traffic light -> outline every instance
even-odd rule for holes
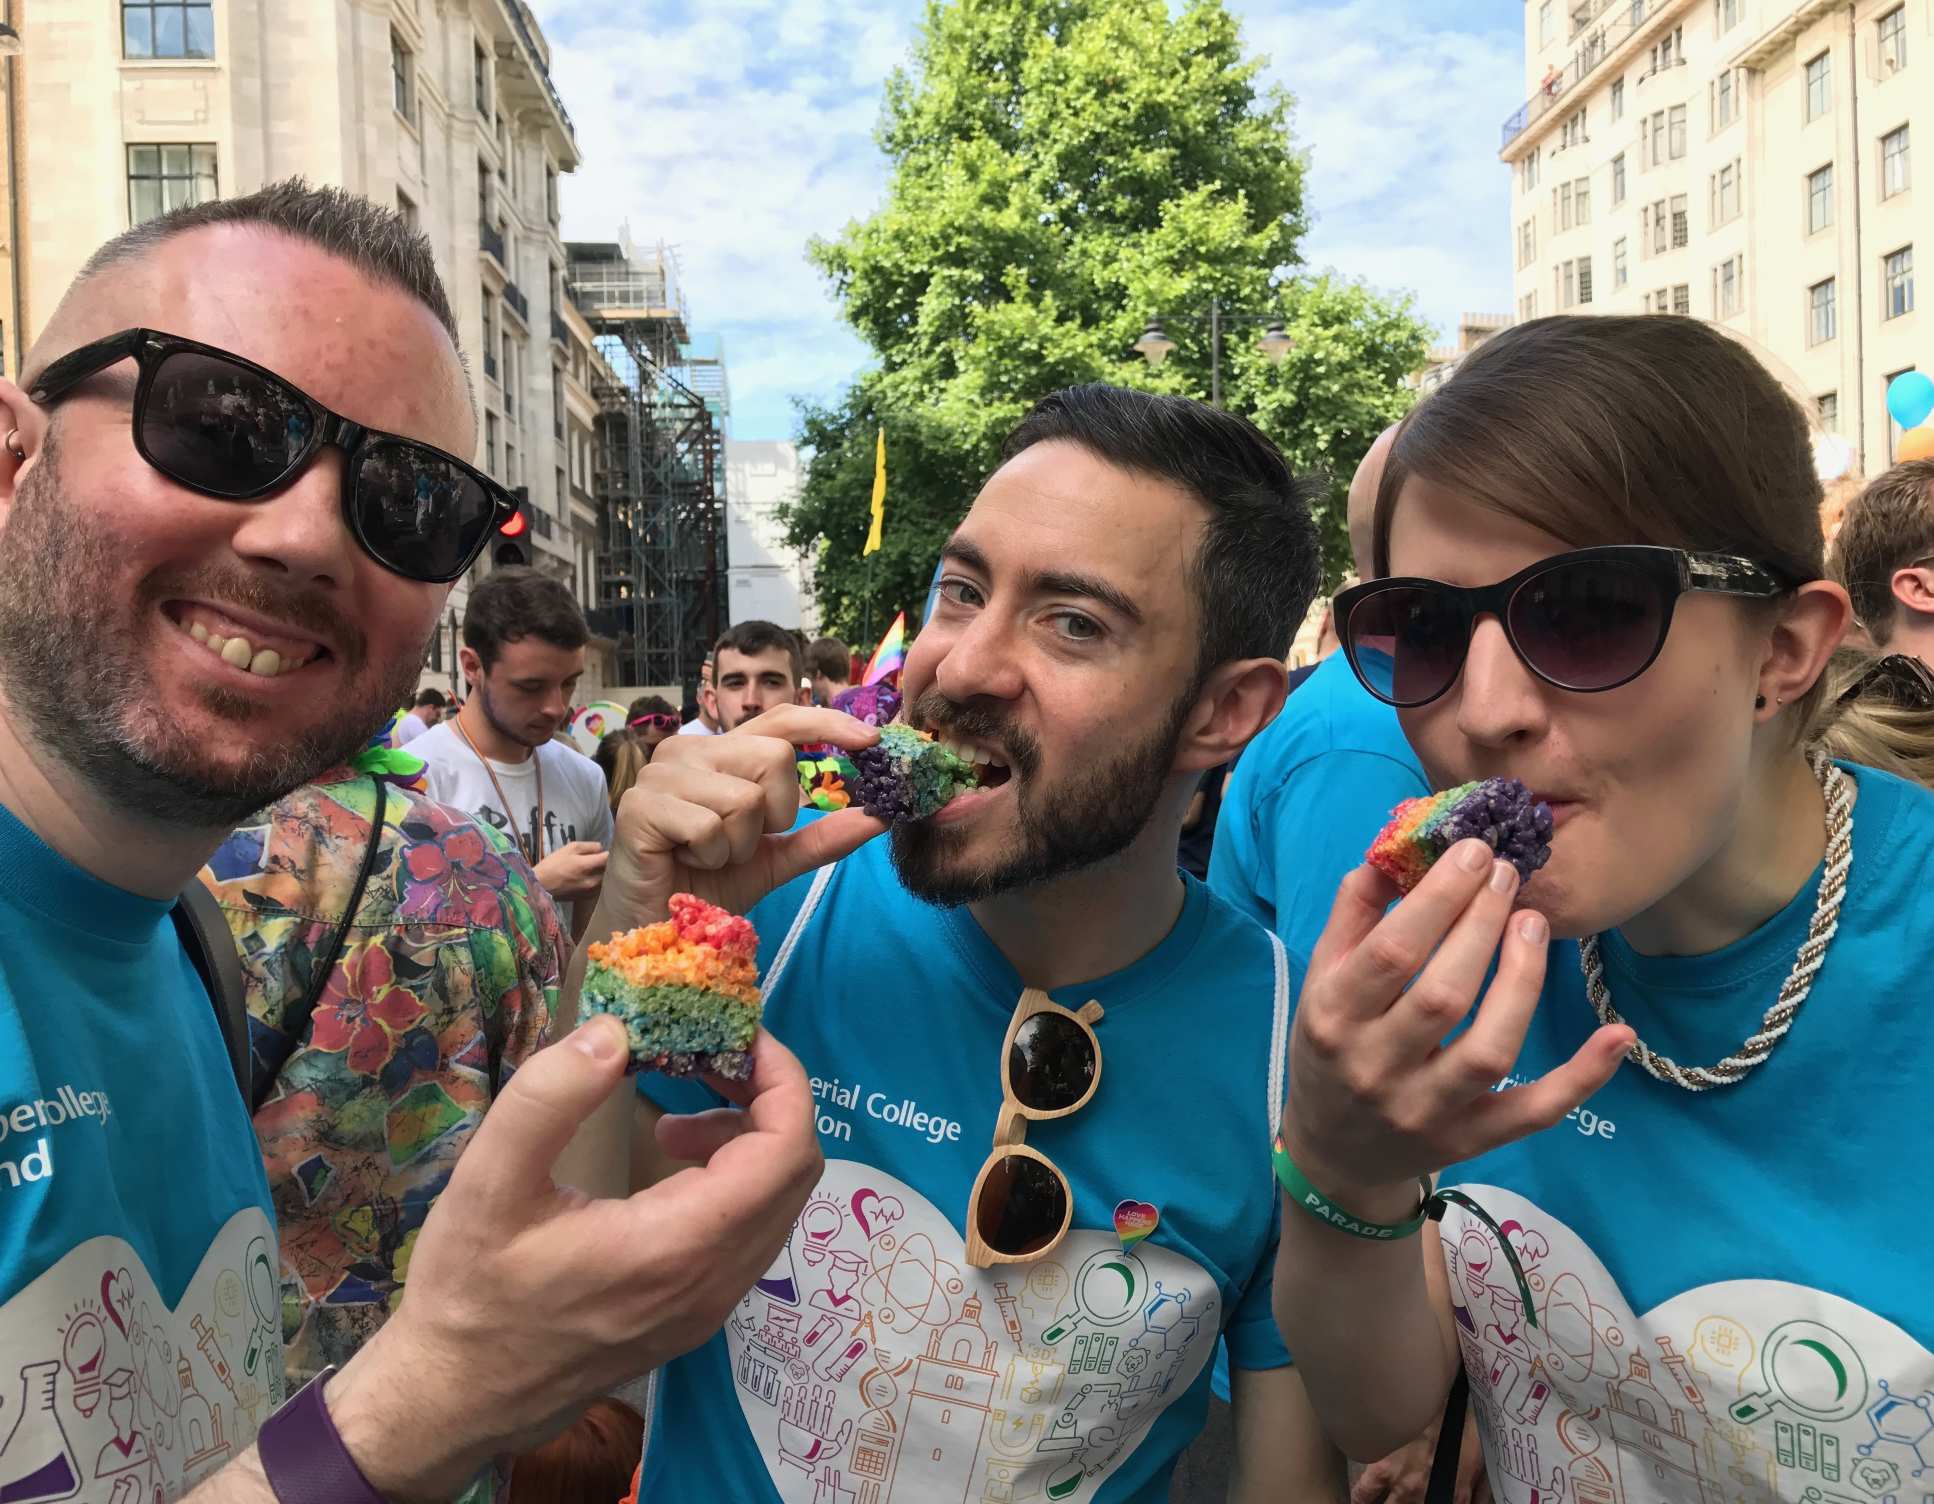
[[[527,485],[511,488],[517,504],[516,511],[499,526],[500,541],[493,554],[494,563],[499,566],[522,566],[530,564],[529,556],[525,545],[532,531],[532,522]]]

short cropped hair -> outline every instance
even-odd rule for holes
[[[434,707],[439,709],[446,708],[448,704],[446,697],[438,690],[432,687],[421,690],[416,698],[415,705],[419,707]]]
[[[86,262],[73,285],[77,287],[106,270],[141,257],[164,242],[198,229],[220,225],[252,226],[276,230],[317,247],[353,265],[372,280],[404,291],[432,311],[455,345],[459,342],[456,320],[427,237],[409,226],[395,210],[337,186],[317,186],[293,176],[239,197],[215,199],[180,207],[138,224],[103,244]]]
[[[808,646],[806,656],[806,671],[809,675],[826,678],[839,683],[846,683],[852,678],[851,653],[846,643],[834,637],[821,637],[812,641]]]
[[[1897,570],[1934,558],[1934,459],[1899,464],[1873,481],[1847,506],[1829,557],[1828,570],[1850,593],[1855,617],[1877,648],[1887,645],[1897,626],[1898,605],[1893,594],[1892,577]]]
[[[791,686],[796,690],[804,673],[801,647],[794,633],[767,621],[752,620],[735,624],[718,639],[712,656],[714,660],[727,649],[749,656],[757,656],[778,649],[787,653],[791,668]],[[714,661],[715,679],[718,670]]]
[[[486,673],[494,664],[505,646],[531,636],[567,651],[585,646],[590,636],[582,612],[566,585],[529,567],[499,568],[471,589],[462,627],[463,643],[476,652]]]

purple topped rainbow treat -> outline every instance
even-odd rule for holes
[[[850,799],[871,815],[893,823],[930,817],[961,793],[981,786],[976,766],[921,731],[898,723],[881,727],[877,745],[849,754],[856,774],[850,782]]]
[[[1366,861],[1393,879],[1404,894],[1413,890],[1428,870],[1454,843],[1473,837],[1484,840],[1501,859],[1509,861],[1526,881],[1548,861],[1553,825],[1550,809],[1517,779],[1490,778],[1399,803],[1366,855]]]

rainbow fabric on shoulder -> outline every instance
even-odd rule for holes
[[[750,922],[690,894],[676,894],[670,899],[670,919],[634,929],[590,946],[581,1002],[585,1014],[608,1013],[626,1024],[632,1068],[679,1076],[711,1073],[739,1081],[751,1076],[751,1051],[763,1008],[756,967],[757,936]]]
[[[1483,839],[1499,857],[1513,865],[1526,881],[1549,860],[1553,824],[1550,810],[1519,779],[1493,778],[1467,783],[1445,791],[1400,802],[1366,854],[1365,861],[1390,877],[1404,894],[1411,891],[1435,862],[1454,844],[1471,837]]]

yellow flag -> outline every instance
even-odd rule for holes
[[[883,426],[878,433],[876,456],[876,468],[871,505],[871,524],[862,552],[863,558],[880,549],[882,538],[883,511],[886,488],[886,455]]]

